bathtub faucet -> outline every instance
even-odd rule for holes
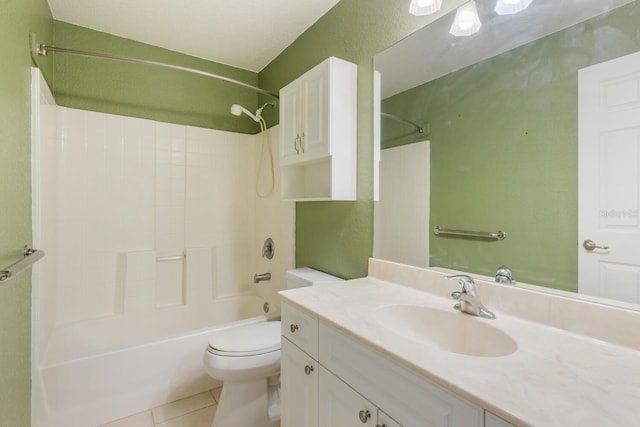
[[[271,280],[271,273],[269,272],[261,274],[254,274],[254,277],[253,281],[254,283],[258,283],[262,281],[267,281]]]

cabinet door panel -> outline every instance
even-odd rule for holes
[[[319,416],[319,427],[352,427],[367,426],[376,427],[377,408],[346,384],[320,365],[319,392],[320,401]]]
[[[283,336],[281,354],[281,388],[282,402],[281,427],[318,427],[318,363]]]
[[[309,159],[323,157],[330,154],[328,128],[329,124],[327,115],[329,111],[328,86],[329,82],[329,63],[324,63],[311,70],[304,76],[303,83],[303,97],[304,101],[303,114],[303,131],[301,144],[302,148],[301,158]]]
[[[299,86],[295,81],[284,88],[280,92],[280,123],[281,127],[280,164],[285,164],[297,161],[298,157],[297,144],[296,138],[298,138],[299,132],[299,120],[298,120],[300,105]]]

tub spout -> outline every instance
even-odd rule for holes
[[[262,281],[267,281],[271,280],[271,273],[269,272],[261,274],[255,274],[254,277],[253,281],[254,283],[258,283]]]

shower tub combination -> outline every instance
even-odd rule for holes
[[[32,128],[34,244],[48,254],[33,270],[32,423],[34,427],[95,426],[221,385],[207,375],[202,362],[211,331],[230,323],[245,322],[262,315],[265,301],[271,304],[270,317],[279,315],[277,291],[283,287],[284,272],[293,266],[294,205],[280,203],[275,190],[270,198],[256,198],[256,170],[261,160],[261,137],[182,126],[66,108],[57,106],[38,70],[33,70]],[[269,235],[278,242],[279,258],[268,261],[259,257],[263,240]],[[273,279],[257,286],[250,282],[256,271],[271,271]]]

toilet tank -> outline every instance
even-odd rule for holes
[[[287,289],[291,289],[315,285],[333,283],[343,281],[341,278],[316,270],[305,267],[286,271],[286,279]]]

